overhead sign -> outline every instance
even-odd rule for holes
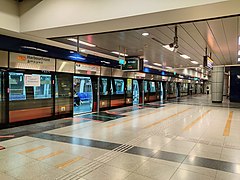
[[[31,75],[25,74],[24,77],[24,85],[27,86],[40,86],[40,75]]]
[[[31,55],[16,53],[10,53],[10,67],[15,68],[25,69],[42,70],[55,71],[55,59],[46,57]]]
[[[125,71],[139,71],[140,64],[139,59],[140,58],[128,58],[125,60],[125,64],[122,65],[122,70]]]
[[[213,69],[213,61],[210,57],[206,56],[204,56],[203,65],[205,67],[208,69]]]

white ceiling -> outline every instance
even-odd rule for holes
[[[172,43],[174,36],[174,29],[175,25],[163,26],[134,30],[116,32],[99,34],[80,36],[80,40],[82,40],[96,45],[97,47],[90,49],[95,51],[108,54],[112,51],[119,51],[124,52],[124,48],[129,56],[143,56],[152,63],[156,62],[164,65],[174,67],[173,68],[198,66],[200,65],[194,65],[187,59],[183,59],[179,54],[185,54],[192,58],[190,59],[196,61],[200,64],[202,64],[206,46],[208,50],[208,56],[210,53],[215,65],[228,65],[237,64],[237,60],[238,56],[237,53],[240,48],[238,44],[238,38],[240,35],[240,18],[239,16],[223,18],[187,23],[183,23],[177,24],[178,28],[178,35],[179,47],[177,53],[169,51],[162,47],[162,45]],[[145,37],[140,34],[147,31],[150,35]],[[56,39],[56,40],[69,43],[65,38]]]

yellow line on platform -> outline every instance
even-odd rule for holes
[[[200,115],[202,116],[200,116],[196,119],[193,121],[188,125],[184,128],[183,127],[183,131],[186,131],[193,127],[196,123],[205,117],[211,110],[209,110],[204,113]]]
[[[189,110],[190,109],[192,108],[188,108],[184,110],[179,112],[167,117],[155,122],[144,127],[144,129],[152,127],[162,122],[174,117]]]
[[[232,111],[230,112],[229,113],[229,114],[225,127],[224,131],[223,136],[229,136],[230,132],[230,129],[233,115],[233,111]]]
[[[44,160],[58,155],[63,153],[65,151],[60,151],[62,150],[54,152],[53,152],[49,154],[38,158],[38,160]]]
[[[134,119],[143,117],[156,113],[157,110],[153,110],[155,111],[147,114],[146,114],[133,118],[128,119],[121,122],[116,123],[112,124],[111,124],[105,127],[109,128],[122,124],[130,121]],[[166,110],[176,107],[177,106],[170,106],[172,107],[167,107],[163,109]]]
[[[63,163],[56,165],[56,169],[57,168],[61,169],[66,167],[80,160],[81,159],[83,159],[81,157],[77,157],[73,159],[71,159]]]
[[[21,154],[26,153],[30,153],[35,151],[38,150],[45,148],[45,146],[41,145],[43,146],[40,146],[33,148],[25,150],[25,151],[19,152],[17,152]]]

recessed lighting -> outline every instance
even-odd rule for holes
[[[174,51],[174,47],[170,47],[169,45],[163,45],[163,47],[171,51]]]
[[[92,47],[96,47],[96,45],[86,42],[79,40],[79,43],[84,45]],[[77,43],[77,39],[72,38],[68,38],[68,40],[73,42]]]
[[[116,51],[112,51],[111,53],[116,54],[122,56],[128,56],[128,54],[120,53]]]
[[[186,55],[179,55],[183,58],[186,59],[190,59],[190,57]]]
[[[192,60],[191,63],[196,64],[200,64],[196,61]]]
[[[238,54],[240,57],[240,50],[238,50]]]
[[[150,34],[146,32],[145,32],[141,34],[143,35],[141,36],[148,36]]]
[[[162,64],[156,63],[152,63],[157,66],[162,66]]]

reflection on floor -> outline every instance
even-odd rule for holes
[[[79,114],[89,112],[93,111],[92,110],[91,103],[83,103],[79,105],[76,105],[75,103],[74,108],[74,114]]]
[[[5,135],[18,133],[27,135],[16,138],[8,139],[1,139],[0,145],[7,148],[0,151],[0,160],[5,163],[0,163],[0,179],[30,179],[34,180],[39,179],[53,179],[66,180],[73,179],[90,180],[111,179],[138,180],[145,179],[149,180],[154,179],[189,180],[196,179],[203,180],[225,179],[229,180],[234,179],[240,179],[240,132],[240,109],[236,108],[239,104],[233,103],[229,103],[225,100],[222,106],[217,106],[209,101],[209,96],[193,96],[190,98],[183,98],[178,102],[171,100],[170,103],[163,104],[158,102],[150,103],[146,106],[137,106],[111,110],[97,114],[93,113],[83,115],[59,120],[14,128],[10,129],[0,130],[0,135]],[[98,120],[103,117],[103,121]]]

